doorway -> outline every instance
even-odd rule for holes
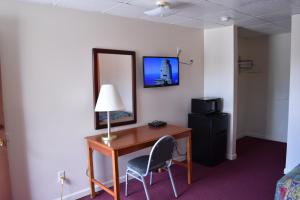
[[[241,138],[247,136],[269,140],[282,142],[286,143],[287,137],[288,111],[289,89],[290,54],[290,33],[285,33],[273,35],[269,35],[241,28],[238,28],[238,52],[239,56],[238,65],[239,69],[238,80],[238,110],[237,133],[237,138]]]

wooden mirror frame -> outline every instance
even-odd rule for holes
[[[111,123],[111,127],[121,126],[124,125],[133,124],[137,122],[137,116],[136,95],[136,55],[135,51],[115,50],[111,49],[107,49],[93,48],[93,63],[94,83],[94,108],[95,108],[99,93],[100,89],[100,77],[98,76],[100,72],[100,66],[98,66],[98,55],[99,53],[106,54],[130,55],[132,59],[132,95],[133,115],[134,115],[132,120],[131,120],[120,122]],[[107,124],[100,124],[100,121],[98,112],[95,112],[95,129],[100,129],[107,128]]]

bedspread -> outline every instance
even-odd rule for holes
[[[300,165],[299,165],[293,169],[293,170],[281,178],[277,183],[275,198],[275,200],[300,200]]]

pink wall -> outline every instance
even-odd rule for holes
[[[5,115],[5,128],[9,141],[8,151],[13,193],[13,199],[29,199],[33,200],[48,199],[55,199],[59,197],[60,186],[57,180],[57,172],[65,169],[67,181],[64,190],[64,195],[68,195],[68,199],[78,199],[80,195],[88,195],[89,188],[88,179],[85,174],[87,159],[87,148],[83,137],[99,133],[94,127],[92,48],[102,48],[132,50],[137,51],[137,110],[138,122],[135,126],[144,124],[155,119],[163,120],[170,123],[187,126],[187,115],[190,111],[190,99],[203,96],[203,31],[199,30],[124,18],[39,5],[20,3],[16,1],[0,0],[0,51],[3,87],[3,96]],[[176,47],[183,48],[182,60],[194,59],[194,66],[181,66],[180,71],[180,86],[154,89],[143,89],[142,73],[142,55],[153,55],[172,56],[176,55]],[[111,182],[111,161],[103,156],[95,154],[95,169],[96,175],[99,180]],[[133,157],[145,154],[149,150],[145,150],[131,155],[120,157],[119,164],[121,177],[125,175],[127,161]],[[132,126],[115,127],[112,131],[128,128]],[[184,141],[180,142],[180,149],[184,150]],[[107,130],[103,129],[102,134]]]

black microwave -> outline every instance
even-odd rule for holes
[[[191,103],[192,105],[191,107],[191,111],[192,113],[207,114],[217,113],[222,111],[222,99],[220,98],[211,98],[203,97],[205,98],[192,99]]]

